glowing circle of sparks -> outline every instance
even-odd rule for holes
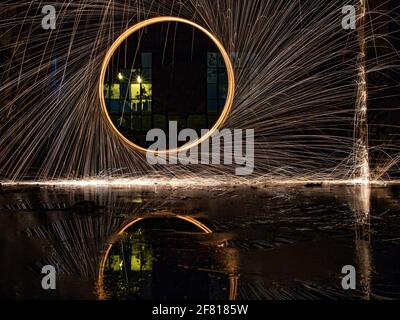
[[[203,223],[193,217],[180,215],[176,215],[172,213],[166,212],[160,212],[158,213],[146,218],[147,217],[140,218],[136,218],[124,225],[117,233],[117,239],[120,239],[128,229],[147,219],[160,218],[171,218],[181,220],[186,222],[196,227],[200,231],[206,234],[211,234],[214,232]],[[104,251],[100,260],[100,265],[98,271],[97,283],[96,287],[98,296],[100,300],[107,300],[107,294],[104,289],[104,274],[107,260],[111,251],[111,250],[115,243],[115,238],[113,243],[108,244]],[[238,285],[239,277],[236,275],[230,274],[229,281],[229,300],[233,301],[237,299],[238,289]]]
[[[161,212],[163,213],[147,218],[137,218],[133,220],[128,223],[121,229],[117,233],[118,237],[120,237],[130,228],[143,221],[147,219],[158,218],[172,218],[185,221],[193,225],[197,228],[202,232],[206,234],[211,234],[214,232],[204,224],[192,217],[172,214]],[[103,254],[101,258],[97,282],[97,286],[99,298],[103,300],[106,299],[106,294],[103,287],[105,266],[111,250],[114,244],[108,244],[108,245]]]
[[[127,30],[115,41],[109,49],[106,55],[101,68],[100,79],[98,88],[99,92],[101,107],[106,120],[115,134],[125,143],[136,151],[166,154],[181,152],[188,150],[199,145],[210,138],[217,130],[221,128],[226,121],[229,114],[232,108],[235,91],[235,80],[233,68],[230,58],[223,45],[212,33],[203,27],[189,20],[177,17],[166,16],[164,17],[158,17],[149,19],[138,23]],[[165,22],[178,22],[190,25],[206,34],[214,43],[219,50],[223,58],[227,70],[228,84],[227,96],[224,108],[219,118],[214,125],[208,132],[198,139],[179,148],[171,150],[157,151],[148,150],[134,143],[125,137],[115,126],[107,110],[104,94],[104,83],[107,70],[110,61],[113,55],[120,45],[132,34],[148,26]]]

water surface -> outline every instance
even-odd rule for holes
[[[205,299],[215,300],[232,299],[278,300],[283,299],[396,299],[400,297],[400,241],[399,188],[333,187],[292,186],[294,187],[234,188],[219,187],[191,190],[158,187],[116,188],[3,187],[0,192],[0,297],[11,299]],[[41,267],[50,264],[57,268],[57,290],[45,292],[41,287]],[[357,270],[357,291],[344,291],[341,285],[341,272],[344,265],[354,265]]]

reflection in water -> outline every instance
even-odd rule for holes
[[[366,240],[370,240],[370,221],[371,199],[371,187],[367,185],[362,185],[352,189],[353,193],[353,210],[355,214],[356,236],[357,240],[365,239]]]
[[[398,230],[400,224],[397,188],[370,188],[363,186],[351,188],[338,187],[227,188],[216,188],[209,190],[134,189],[101,188],[66,189],[32,188],[0,191],[0,240],[2,244],[0,254],[1,268],[8,277],[0,277],[0,296],[26,298],[38,297],[66,299],[150,299],[156,297],[167,298],[242,299],[370,299],[400,296],[400,268],[397,257],[400,253]],[[50,294],[40,289],[37,282],[42,265],[55,265],[58,271],[57,292]],[[343,291],[340,282],[342,266],[353,264],[358,272],[358,290],[354,292]]]
[[[372,275],[372,264],[371,249],[371,245],[369,241],[361,240],[356,240],[356,253],[360,270],[359,271],[359,278],[360,276],[359,283],[360,289],[363,293],[363,300],[371,300],[371,293],[372,285],[371,287]]]
[[[363,294],[363,300],[371,300],[371,285],[373,269],[372,265],[371,248],[371,222],[370,218],[371,214],[371,187],[368,185],[363,185],[351,189],[352,195],[352,206],[355,216],[355,229],[356,235],[355,244],[356,256],[359,268],[358,272],[359,274],[359,287]]]
[[[119,237],[115,243],[108,246],[101,261],[99,270],[98,293],[100,299],[161,299],[174,300],[201,299],[232,300],[236,299],[238,277],[234,275],[217,274],[203,270],[191,270],[182,266],[183,260],[179,255],[179,250],[176,251],[177,255],[171,256],[166,259],[162,259],[164,254],[174,255],[174,250],[169,246],[178,247],[172,242],[176,241],[176,232],[185,232],[187,237],[189,231],[192,236],[194,231],[209,234],[213,233],[205,224],[192,217],[162,213],[158,215],[152,215],[149,219],[137,218],[130,222],[118,233]],[[236,269],[235,261],[229,258],[228,269]],[[171,242],[170,232],[174,232],[175,236]],[[192,243],[190,237],[181,239]],[[160,234],[161,229],[167,229],[168,231]],[[229,285],[229,291],[225,288]],[[221,261],[225,261],[224,256]]]

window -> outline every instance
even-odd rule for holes
[[[207,55],[207,110],[210,119],[211,115],[210,123],[215,122],[216,118],[220,113],[224,107],[227,95],[228,82],[227,77],[226,66],[221,54],[216,52],[208,52]]]
[[[121,127],[135,131],[140,131],[146,128],[151,124],[152,104],[152,53],[141,53],[140,66],[134,69],[122,70],[118,70],[111,83],[105,84],[104,89],[104,93],[108,111],[111,115]]]

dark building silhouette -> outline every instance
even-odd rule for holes
[[[368,3],[371,12],[368,22],[373,29],[375,35],[374,40],[369,42],[367,57],[370,69],[375,68],[375,72],[370,72],[368,76],[368,86],[369,92],[368,109],[369,126],[370,160],[372,169],[379,171],[390,162],[390,158],[396,158],[399,154],[399,138],[398,127],[400,124],[400,69],[395,65],[400,66],[400,22],[399,18],[400,14],[400,8],[397,1],[384,2],[377,0],[369,0]],[[398,176],[397,167],[392,167],[389,173],[393,177]]]

